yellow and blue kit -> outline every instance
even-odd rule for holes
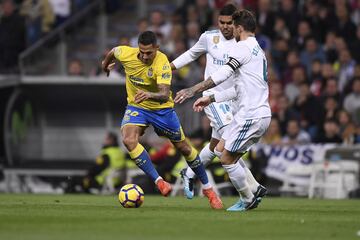
[[[119,60],[125,69],[126,77],[126,88],[128,105],[121,125],[123,126],[129,124],[143,126],[152,125],[158,135],[167,137],[172,141],[181,141],[185,139],[179,120],[173,108],[174,104],[171,93],[167,102],[161,102],[150,99],[145,100],[140,103],[135,103],[134,101],[137,91],[140,90],[147,92],[158,92],[157,84],[171,84],[172,74],[170,65],[166,55],[159,51],[158,50],[152,64],[148,65],[138,59],[139,52],[139,48],[134,48],[126,46],[119,46],[114,49],[114,54],[117,60]]]

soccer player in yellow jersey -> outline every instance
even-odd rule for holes
[[[204,195],[208,197],[211,207],[215,209],[222,209],[222,203],[219,197],[217,196],[208,180],[205,169],[200,160],[197,152],[189,143],[186,139],[183,132],[178,118],[173,108],[174,104],[171,94],[170,87],[172,76],[170,65],[166,56],[158,50],[157,40],[155,34],[149,30],[141,34],[138,39],[138,48],[134,48],[126,46],[119,46],[112,49],[107,55],[102,63],[102,68],[108,75],[114,64],[117,59],[124,67],[126,75],[126,85],[128,106],[127,107],[122,122],[121,131],[123,142],[129,152],[130,157],[134,160],[138,167],[144,171],[156,184],[162,195],[167,196],[171,191],[171,185],[163,180],[152,164],[148,153],[139,142],[139,138],[148,126],[152,125],[158,135],[167,137],[183,155],[189,165],[199,178],[203,185]]]

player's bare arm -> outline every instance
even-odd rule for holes
[[[135,96],[135,103],[139,103],[145,100],[150,99],[160,102],[167,102],[169,98],[170,94],[170,85],[164,84],[158,84],[158,92],[154,93],[155,92],[145,92],[141,90],[138,91]]]
[[[173,63],[171,62],[170,64],[171,70],[176,70],[177,69]]]
[[[193,97],[195,94],[200,93],[215,86],[215,84],[211,77],[210,76],[207,80],[197,84],[192,87],[184,89],[178,92],[177,92],[176,96],[174,100],[175,103],[182,103],[187,99]]]
[[[103,61],[102,62],[102,69],[109,77],[110,72],[113,68],[115,64],[115,60],[114,49],[113,49],[107,53]]]

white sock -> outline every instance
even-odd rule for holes
[[[240,164],[234,163],[236,164],[224,165],[223,166],[225,170],[226,170],[233,185],[239,193],[240,195],[244,200],[245,201],[250,202],[253,198],[254,196],[250,189],[248,184],[246,180],[246,174],[244,169]]]
[[[164,179],[160,176],[155,180],[155,184],[157,184],[158,181]]]
[[[256,180],[250,170],[246,165],[242,158],[240,158],[238,162],[244,168],[246,175],[246,180],[249,185],[250,188],[253,193],[255,193],[256,192],[259,185],[260,185]]]
[[[215,157],[216,155],[210,149],[210,143],[208,143],[201,151],[199,154],[199,157],[205,168],[208,166]],[[193,171],[189,166],[186,171],[186,175],[190,178],[194,178],[195,177],[195,173]]]

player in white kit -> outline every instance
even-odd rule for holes
[[[237,10],[234,5],[228,4],[221,9],[219,13],[218,22],[219,30],[207,31],[201,35],[197,43],[191,48],[177,58],[170,64],[173,70],[178,69],[197,59],[201,55],[206,54],[206,66],[204,76],[206,80],[212,73],[216,72],[219,68],[227,63],[229,55],[233,50],[237,42],[234,37],[233,32],[233,27],[232,14]],[[216,152],[215,148],[222,136],[226,127],[231,123],[233,118],[230,101],[224,101],[219,103],[214,102],[205,107],[204,111],[209,119],[212,130],[212,136],[210,142],[202,150],[199,155],[201,160],[206,167],[214,158],[222,153]],[[190,168],[182,170],[181,175],[183,179],[184,187],[184,194],[188,199],[192,199],[194,194],[193,187],[193,179],[196,175]],[[247,178],[254,194],[262,198],[266,193],[266,189],[257,182],[247,167],[246,168]],[[230,79],[210,89],[203,92],[203,96],[209,96],[217,93],[221,93],[226,89],[233,87],[233,82]],[[235,94],[234,88],[232,88],[231,94]]]
[[[234,26],[234,35],[238,41],[230,55],[228,63],[223,66],[217,71],[211,74],[207,80],[190,88],[184,89],[178,92],[174,100],[175,102],[180,103],[196,94],[230,80],[234,83],[233,88],[227,89],[225,91],[200,98],[194,104],[194,111],[200,111],[213,102],[217,102],[228,101],[230,97],[234,99],[233,107],[234,119],[226,129],[219,144],[225,143],[224,149],[221,156],[221,163],[227,172],[232,183],[239,193],[241,199],[228,209],[228,211],[245,211],[256,207],[262,198],[253,194],[246,179],[246,172],[241,160],[244,153],[249,150],[252,145],[258,142],[269,126],[271,119],[271,112],[268,100],[269,91],[267,79],[267,61],[264,53],[255,38],[256,21],[254,16],[249,10],[241,10],[233,14]],[[233,75],[233,79],[228,79]]]

